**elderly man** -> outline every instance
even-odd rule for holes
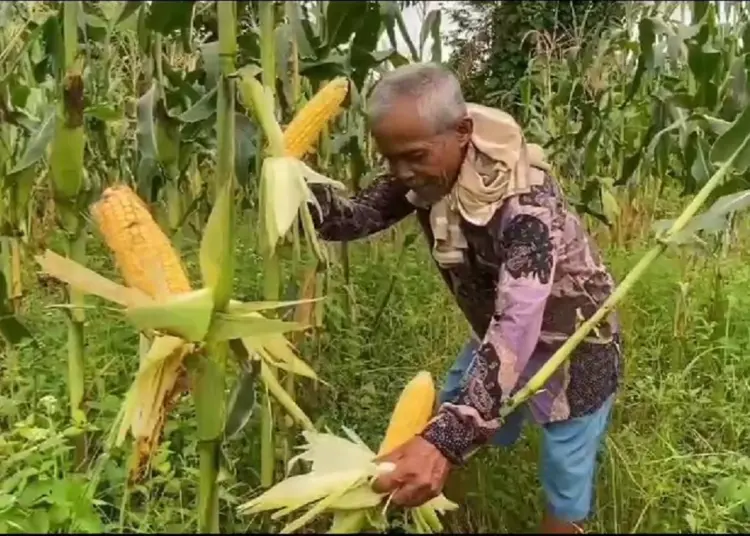
[[[454,74],[434,64],[416,64],[399,68],[385,75],[371,94],[368,111],[370,129],[390,170],[353,198],[336,197],[330,189],[316,186],[312,189],[322,208],[322,219],[315,223],[323,240],[351,241],[374,234],[416,213],[440,272],[474,332],[447,376],[437,414],[423,432],[385,458],[397,464],[394,471],[375,482],[376,489],[392,492],[395,504],[418,506],[441,492],[451,467],[462,465],[473,451],[485,443],[508,446],[515,442],[527,417],[541,425],[543,437],[539,472],[547,503],[540,530],[545,533],[579,533],[592,503],[597,452],[603,440],[617,387],[621,356],[619,330],[614,315],[580,345],[568,363],[555,373],[543,390],[502,423],[497,410],[535,373],[576,328],[581,319],[593,314],[613,290],[614,282],[576,215],[569,211],[558,183],[549,175],[539,147],[526,144],[519,126],[501,111],[465,102]]]

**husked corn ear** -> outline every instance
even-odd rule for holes
[[[127,286],[137,288],[152,297],[188,292],[192,289],[177,252],[152,217],[146,205],[132,189],[125,185],[118,185],[106,189],[99,200],[91,208],[92,215],[109,248],[113,251],[115,259]]]
[[[403,444],[422,431],[432,415],[435,398],[435,387],[430,373],[426,371],[420,371],[404,388],[393,411],[384,439],[379,449],[378,456],[387,454]]]
[[[333,79],[327,84],[304,106],[287,127],[284,133],[284,142],[287,156],[300,158],[314,147],[315,143],[323,128],[338,112],[349,90],[349,81],[343,77]]]

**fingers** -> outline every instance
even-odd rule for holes
[[[398,488],[391,499],[394,504],[404,507],[417,507],[422,505],[433,498],[439,495],[439,490],[435,489],[429,482],[408,483]]]
[[[386,473],[373,482],[372,489],[377,493],[392,493],[391,502],[398,506],[407,507],[415,507],[421,505],[440,494],[440,487],[437,482],[429,478],[429,474],[412,472],[407,469],[398,470],[398,466],[390,473]]]
[[[394,471],[379,476],[373,483],[371,487],[377,493],[389,493],[398,488],[402,483],[402,477],[398,474],[398,469],[394,469]]]
[[[377,493],[389,493],[400,486],[403,483],[404,479],[403,471],[399,469],[400,449],[393,450],[395,451],[374,460],[378,463],[389,462],[394,464],[395,466],[392,471],[380,475],[373,483],[371,487]]]
[[[437,450],[420,438],[416,438],[377,460],[381,462],[391,462],[396,466],[392,471],[380,475],[372,484],[372,489],[378,493],[392,493],[391,502],[397,506],[412,507],[419,506],[440,494],[448,469],[447,463]]]

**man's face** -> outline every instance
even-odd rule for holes
[[[471,133],[471,121],[468,117],[443,132],[435,133],[430,124],[421,119],[413,102],[408,99],[398,100],[385,117],[381,118],[372,128],[373,136],[380,152],[388,162],[391,173],[427,202],[436,202],[449,193],[457,179]]]

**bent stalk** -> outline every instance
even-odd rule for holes
[[[655,246],[646,253],[594,315],[584,322],[575,332],[532,377],[508,402],[500,411],[500,416],[504,419],[522,404],[543,388],[552,375],[571,355],[576,348],[597,325],[608,316],[637,283],[652,264],[666,249],[670,243],[670,239],[683,230],[716,188],[721,184],[746,144],[742,144],[738,150],[726,161],[707,182]]]

